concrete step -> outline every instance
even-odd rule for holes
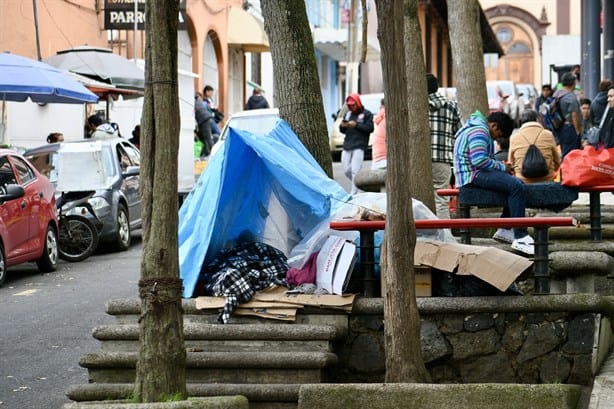
[[[298,324],[315,325],[330,325],[335,327],[341,333],[347,332],[348,322],[348,314],[342,311],[334,309],[305,307],[298,309],[295,321],[275,321],[268,319],[249,316],[240,316],[232,315],[229,324],[251,324],[264,325],[269,324],[293,326]],[[115,317],[117,324],[137,324],[140,313],[140,300],[133,298],[128,299],[113,299],[106,303],[106,314]],[[201,310],[196,308],[196,299],[183,299],[182,302],[184,325],[192,323],[207,324],[220,324],[217,320],[219,312],[215,310]]]
[[[219,383],[203,384],[187,383],[187,391],[190,397],[198,397],[229,396],[241,395],[249,399],[249,409],[297,409],[300,384],[223,384]],[[135,386],[131,383],[100,384],[93,383],[89,384],[71,385],[66,392],[69,399],[76,402],[88,402],[108,399],[109,400],[128,399],[132,394]]]
[[[335,354],[328,352],[257,352],[187,352],[186,363],[186,381],[193,383],[317,383],[322,381],[324,369],[337,364],[338,359]],[[100,352],[87,354],[81,357],[79,365],[88,369],[89,382],[102,383],[127,383],[134,382],[138,352]]]
[[[289,352],[293,351],[302,352],[314,351],[331,352],[330,342],[341,338],[346,332],[331,325],[320,325],[298,324],[294,325],[264,324],[225,324],[185,323],[184,328],[184,339],[187,350],[193,352],[243,352],[268,351]],[[107,352],[119,351],[136,352],[140,348],[138,343],[140,330],[138,324],[126,324],[122,325],[104,325],[95,327],[93,331],[93,337],[102,342],[101,349]]]

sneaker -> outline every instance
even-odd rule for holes
[[[514,240],[514,234],[512,229],[503,229],[499,228],[492,237],[495,240],[506,243],[510,243],[511,244]]]
[[[532,237],[528,235],[521,238],[515,239],[512,243],[511,248],[515,250],[519,251],[528,255],[534,255],[534,241]]]

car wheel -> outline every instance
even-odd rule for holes
[[[41,272],[50,272],[55,271],[57,267],[58,257],[58,245],[57,232],[53,226],[49,225],[46,232],[45,236],[45,240],[43,253],[41,257],[36,261],[37,266]]]
[[[7,268],[5,259],[3,246],[0,243],[0,286],[2,286],[6,278],[7,272]]]
[[[124,204],[120,204],[118,209],[117,218],[117,228],[116,237],[114,243],[115,250],[124,251],[129,248],[131,241],[131,235],[129,218],[127,209]]]

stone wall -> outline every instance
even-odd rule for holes
[[[611,333],[610,321],[598,312],[518,312],[501,312],[421,314],[422,320],[421,336],[423,357],[434,383],[557,383],[591,385],[598,368],[598,346],[599,334],[602,329]],[[344,342],[335,345],[335,350],[341,362],[333,376],[337,382],[384,382],[385,364],[383,329],[383,314],[353,314],[350,319],[348,337]],[[601,349],[609,350],[610,345],[602,345]]]

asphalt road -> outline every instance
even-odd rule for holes
[[[68,263],[61,261],[58,270],[52,273],[40,274],[34,264],[26,264],[9,269],[9,274],[5,283],[0,289],[0,409],[42,409],[59,408],[65,403],[72,402],[64,394],[70,384],[87,383],[87,370],[78,366],[79,358],[85,353],[99,351],[100,345],[91,335],[93,327],[101,324],[112,323],[113,319],[105,314],[105,303],[112,298],[137,298],[137,285],[142,248],[140,234],[133,234],[133,243],[128,251],[119,253],[97,254],[80,263]]]
[[[136,298],[142,248],[140,232],[133,233],[133,243],[127,252],[96,254],[84,261],[76,263],[67,263],[61,260],[57,272],[40,274],[32,262],[11,268],[4,286],[0,288],[0,409],[42,409],[59,408],[65,403],[72,402],[64,395],[68,385],[87,383],[87,371],[78,365],[80,357],[86,353],[98,351],[101,345],[90,335],[95,326],[114,322],[113,318],[105,314],[105,304],[112,298]],[[333,166],[337,181],[349,192],[349,180],[343,176],[340,163],[334,161]],[[370,162],[366,161],[364,167],[370,166]]]

